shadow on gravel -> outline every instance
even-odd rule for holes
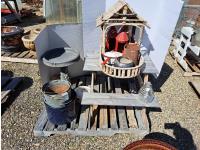
[[[197,150],[197,149],[194,143],[193,138],[190,132],[186,129],[182,127],[181,126],[178,122],[174,123],[165,123],[165,129],[169,129],[173,130],[174,138],[166,134],[158,132],[154,132],[149,134],[144,137],[144,139],[152,139],[162,141],[169,144],[173,146],[179,150]]]
[[[162,86],[167,80],[170,76],[173,71],[173,69],[166,63],[164,63],[159,76],[158,77],[158,78],[153,77],[155,76],[150,76],[150,80],[152,84],[153,88],[153,90],[157,92],[161,92],[161,89],[160,89]]]
[[[20,83],[13,92],[11,92],[5,102],[1,104],[1,115],[5,114],[4,113],[10,106],[20,94],[23,91],[29,88],[33,85],[33,81],[32,78],[28,77],[22,77],[21,76],[22,80]],[[10,73],[11,75],[11,71],[5,71],[4,74],[5,75],[6,75],[5,72],[7,72],[7,74]],[[11,78],[13,76],[13,72],[12,74]]]
[[[1,76],[12,77],[13,77],[13,72],[11,71],[5,70],[1,70]]]

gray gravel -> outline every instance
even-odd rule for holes
[[[11,71],[17,76],[25,77],[22,83],[15,93],[20,93],[9,107],[7,103],[2,105],[2,109],[7,108],[3,114],[1,122],[2,132],[2,137],[1,142],[2,146],[2,150],[35,149],[41,150],[74,149],[121,149],[126,145],[135,140],[141,139],[141,137],[137,137],[136,135],[122,134],[111,137],[76,137],[68,135],[56,135],[46,138],[38,138],[33,136],[33,128],[38,116],[40,113],[43,105],[41,101],[41,84],[40,77],[38,74],[38,66],[32,64],[10,63],[3,62],[2,65],[2,70]],[[197,148],[200,148],[200,100],[188,84],[188,81],[194,79],[194,77],[183,77],[183,72],[179,66],[175,64],[171,57],[167,56],[161,75],[157,80],[153,80],[154,88],[157,92],[156,95],[159,99],[159,101],[163,112],[150,112],[150,115],[152,127],[152,132],[158,132],[167,134],[176,139],[176,144],[178,143],[184,149],[193,149],[193,143],[192,145],[193,140]],[[171,129],[165,129],[165,124],[179,122],[180,126],[175,126],[175,132]]]

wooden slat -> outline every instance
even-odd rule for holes
[[[114,94],[110,93],[83,93],[83,98],[81,104],[84,105],[98,105],[115,106],[127,106],[144,107],[151,107],[160,108],[160,106],[156,98],[150,103],[145,103],[142,96],[141,96],[137,94],[122,94],[118,93]]]
[[[126,108],[127,116],[127,117],[129,128],[137,128],[137,121],[135,117],[135,114],[134,107],[127,106]],[[136,93],[137,91],[136,83],[135,80],[131,79],[133,80],[129,79],[128,83],[128,87],[130,88],[128,88],[130,93]]]
[[[48,120],[44,128],[44,131],[53,131],[55,126],[54,124],[49,121]]]
[[[2,56],[6,53],[4,51],[1,51],[1,56]]]
[[[5,56],[7,57],[11,55],[13,53],[11,52],[5,52],[4,55]]]
[[[13,53],[10,57],[16,57],[22,53],[23,52],[17,52]]]
[[[84,104],[81,108],[81,112],[80,116],[78,129],[81,130],[86,130],[87,128],[88,123],[89,111],[89,106],[84,106]]]
[[[146,110],[147,109],[143,108],[141,110],[141,115],[143,123],[145,127],[145,129],[149,130],[149,124],[146,112]]]
[[[118,129],[117,119],[116,108],[115,106],[109,106],[109,111],[108,109],[109,113],[110,121],[110,125],[111,129],[116,130]],[[112,82],[111,77],[107,77],[107,90],[108,94],[109,92],[113,93],[114,91],[113,83]]]
[[[194,65],[191,64],[188,59],[185,59],[185,60],[187,63],[195,72],[200,73],[200,69],[194,64]]]
[[[100,106],[100,110],[99,123],[101,125],[99,125],[101,129],[104,129],[108,128],[108,119],[107,110],[107,106]],[[105,76],[104,76],[100,78],[100,93],[105,93],[107,91],[106,86],[106,81]]]
[[[18,54],[18,58],[24,58],[29,52],[30,51],[26,51],[22,52],[19,56]]]
[[[37,136],[45,136],[43,134],[43,130],[47,122],[47,115],[46,110],[44,107],[39,117],[39,119],[38,119],[34,128],[34,135]]]
[[[91,126],[91,130],[96,130],[97,129],[97,125],[98,111],[98,105],[97,107],[96,105],[92,107],[92,111],[91,120],[90,119],[91,123],[90,121]]]
[[[126,114],[125,107],[122,107],[123,105],[117,107],[119,125],[120,129],[126,129],[124,130],[128,129],[127,119],[126,118]],[[121,93],[122,92],[120,86],[121,88],[120,84],[120,81],[118,79],[114,79],[115,91],[117,93]]]
[[[143,124],[143,119],[141,113],[141,109],[140,108],[136,108],[135,111],[135,115],[137,120],[138,128],[141,129],[146,129],[144,122]]]
[[[97,128],[97,122],[99,109],[98,105],[92,105],[91,110],[92,113],[90,122],[91,126],[91,130],[96,130]],[[95,84],[94,85],[94,91],[100,92],[99,91],[100,89],[99,84],[99,80],[96,80]]]
[[[64,125],[58,125],[57,130],[59,131],[63,131],[67,129],[67,124],[62,124]]]
[[[99,120],[99,127],[102,129],[107,129],[108,127],[108,123],[107,119],[108,121],[107,114],[107,107],[106,106],[102,106],[100,107]]]
[[[137,128],[137,122],[135,116],[135,115],[133,107],[126,107],[127,115],[128,122],[129,128]]]
[[[117,118],[116,111],[116,107],[112,106],[109,107],[110,119],[110,125],[111,129],[116,130],[118,129]]]
[[[21,58],[7,57],[2,56],[1,59],[2,62],[10,62],[23,63],[28,63],[37,64],[38,63],[37,59],[33,59]]]

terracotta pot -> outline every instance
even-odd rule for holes
[[[124,56],[123,54],[124,57],[129,59],[133,61],[135,65],[138,65],[140,54],[140,46],[136,43],[129,43],[125,45],[124,50]]]
[[[37,36],[26,35],[22,37],[22,39],[23,43],[26,48],[31,50],[34,51],[35,51],[35,45],[34,41],[36,37]]]
[[[144,139],[146,140],[142,140],[134,142],[128,145],[123,149],[126,150],[177,150],[177,149],[170,145],[164,142],[163,142],[156,140],[148,139]]]

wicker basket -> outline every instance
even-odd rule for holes
[[[35,36],[30,35],[26,35],[22,37],[22,41],[23,41],[25,47],[30,50],[35,51],[35,43],[34,45]]]
[[[139,63],[137,66],[128,68],[123,68],[112,66],[107,64],[103,65],[105,64],[100,64],[100,66],[102,70],[102,73],[103,71],[106,75],[117,78],[130,78],[135,77],[140,74],[141,69],[144,63],[144,59],[141,55]]]

